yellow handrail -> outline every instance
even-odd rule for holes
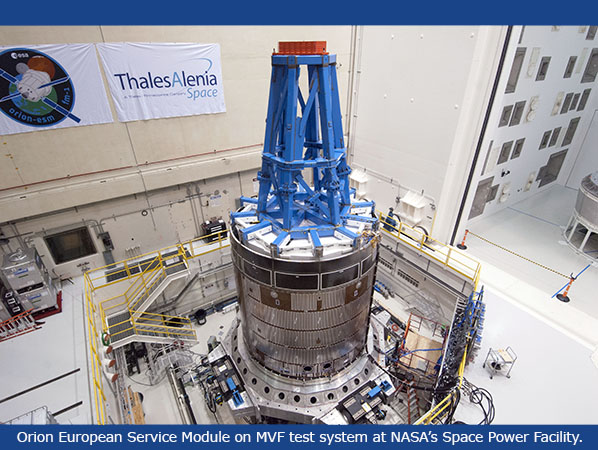
[[[479,280],[481,266],[479,262],[473,258],[459,251],[456,258],[453,247],[438,241],[427,235],[423,232],[400,221],[397,229],[396,221],[383,213],[378,210],[378,214],[382,230],[387,234],[399,240],[403,243],[433,259],[460,275],[472,281],[475,291]],[[388,220],[392,219],[392,223]]]
[[[139,329],[138,326],[145,326],[145,324],[132,324],[131,327],[125,329],[113,334],[112,337],[113,337],[133,329],[135,335],[140,335],[140,332],[146,331],[153,332],[153,328],[164,328],[169,331],[155,330],[155,332],[159,333],[163,333],[171,336],[171,335],[196,338],[196,334],[195,330],[186,328],[170,327],[163,327],[152,325],[148,325],[149,329]]]
[[[455,394],[455,390],[453,390],[441,401],[433,408],[429,410],[426,414],[422,415],[415,423],[415,425],[428,424],[432,423],[451,403],[451,399]],[[465,351],[458,370],[458,376],[459,382],[455,389],[461,389],[463,381],[463,377],[466,361],[467,356],[467,352]]]
[[[145,323],[139,323],[135,321],[133,323],[135,328],[143,326],[148,327],[152,329],[157,329],[157,328],[169,330],[175,330],[178,332],[168,332],[171,334],[186,335],[193,334],[193,336],[196,336],[196,333],[194,329],[190,328],[171,326],[161,325],[157,325]],[[191,333],[185,333],[185,331],[189,332]],[[149,330],[144,330],[147,331]]]
[[[209,247],[219,243],[219,248],[225,248],[230,246],[230,244],[222,245],[222,243],[228,238],[223,236],[229,232],[228,230],[223,230],[214,233],[189,240],[177,245],[165,247],[161,249],[152,251],[111,264],[108,264],[88,271],[90,281],[92,282],[91,285],[94,290],[102,288],[139,275],[139,273],[135,274],[130,274],[128,267],[129,263],[135,263],[132,265],[140,265],[139,260],[145,257],[161,255],[169,251],[185,249],[181,256],[186,260],[193,259],[209,252],[203,252],[195,253],[197,245],[195,244],[200,244],[199,247]],[[115,273],[125,271],[130,275],[126,278],[121,278],[111,282],[107,282],[97,286],[93,282],[100,279],[104,279],[107,275],[103,272],[112,268],[122,263],[124,267]],[[218,240],[211,242],[203,242],[208,238],[214,237],[218,235]],[[190,256],[185,255],[188,251]]]
[[[88,334],[88,340],[91,370],[91,374],[94,387],[94,403],[96,415],[96,420],[98,424],[105,424],[106,416],[105,402],[106,398],[103,390],[103,386],[101,362],[98,352],[97,343],[99,336],[95,322],[95,308],[93,303],[91,283],[86,272],[84,275],[84,293],[86,306],[86,310]]]
[[[155,251],[149,252],[88,271],[84,275],[84,291],[89,339],[88,340],[92,381],[94,392],[93,400],[95,408],[96,423],[106,424],[106,398],[103,384],[101,346],[100,342],[101,334],[100,330],[107,331],[107,313],[118,307],[128,309],[130,314],[141,314],[133,308],[140,302],[140,293],[147,293],[160,278],[158,274],[166,273],[166,269],[186,264],[190,260],[231,246],[225,235],[229,230],[224,230]],[[191,337],[196,338],[196,332],[191,326],[190,319],[152,313],[142,312],[145,320],[157,322],[161,320],[145,317],[147,315],[166,318],[166,324],[169,319],[180,319],[183,327],[175,327],[137,322],[135,319],[127,319],[120,324],[130,321],[132,326],[113,335],[132,329],[138,334],[138,327],[143,326],[161,332],[166,331],[170,336]],[[120,293],[104,299],[97,299],[99,289],[133,281]],[[111,270],[110,275],[125,274],[127,275],[108,282],[107,270]],[[164,264],[175,257],[182,259],[172,264]],[[212,242],[206,242],[206,238],[210,238],[219,237]],[[154,256],[149,262],[141,259]],[[137,273],[131,272],[134,267],[138,269]],[[172,251],[172,255],[164,256]],[[121,264],[121,268],[113,269]]]
[[[142,312],[137,311],[133,310],[129,310],[131,314],[142,314],[141,318],[147,315],[149,315],[163,317],[170,318],[181,319],[188,320],[190,323],[191,321],[190,319],[186,319],[178,316],[174,316],[163,314],[153,313],[144,311]]]

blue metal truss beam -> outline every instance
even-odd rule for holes
[[[374,217],[370,217],[358,215],[354,215],[348,214],[347,215],[343,215],[342,214],[341,219],[345,221],[350,220],[361,222],[375,224],[378,220],[378,219]]]
[[[359,208],[370,207],[374,208],[375,207],[375,203],[371,201],[366,201],[362,202],[353,202],[351,206],[355,208]]]
[[[278,249],[280,246],[289,235],[289,232],[285,231],[282,231],[276,238],[272,243],[272,245],[276,247]]]
[[[240,199],[242,205],[247,204],[258,204],[258,199],[244,196],[241,196]]]
[[[319,236],[332,235],[336,229],[355,240],[360,236],[343,227],[347,219],[371,223],[370,219],[350,214],[352,193],[348,177],[351,171],[346,161],[336,67],[336,55],[285,55],[273,54],[272,59],[272,72],[261,170],[258,174],[259,188],[257,200],[241,198],[243,202],[257,204],[257,213],[261,223],[244,230],[244,236],[271,224],[278,235],[275,248],[289,235],[309,235],[313,242],[319,241]],[[309,92],[306,99],[298,86],[302,68],[307,70]],[[314,187],[309,186],[302,177],[305,169],[313,170]]]
[[[256,212],[255,210],[251,210],[249,211],[245,211],[233,212],[231,213],[231,217],[236,218],[251,217],[255,217],[257,213]]]
[[[346,228],[341,226],[337,228],[337,231],[354,240],[356,240],[359,236],[359,235],[351,231]]]

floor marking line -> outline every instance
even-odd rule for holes
[[[539,217],[514,208],[512,207],[507,207],[507,209],[510,209],[516,212],[533,218],[543,222],[560,228],[562,226],[560,225],[555,223]]]
[[[574,277],[576,279],[586,270],[593,264],[588,264],[587,266]],[[570,283],[567,283],[556,292],[551,298],[553,298],[557,295],[564,289],[566,288],[566,286]]]
[[[60,410],[56,412],[50,414],[54,415],[52,416],[57,416],[64,413],[69,411],[83,404],[83,401],[78,401],[80,402],[75,403]]]
[[[78,368],[71,371],[51,379],[37,385],[31,387],[15,394],[11,395],[0,400],[0,404],[18,397],[32,391],[47,385],[66,377],[78,372],[82,369]]]

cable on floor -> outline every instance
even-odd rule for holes
[[[495,409],[492,396],[490,392],[484,388],[477,387],[464,378],[462,387],[465,394],[468,395],[471,403],[479,405],[483,413],[484,417],[477,425],[488,425],[492,423],[495,417]]]

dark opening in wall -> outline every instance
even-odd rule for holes
[[[565,97],[560,113],[561,114],[566,113],[569,111],[569,107],[571,103],[573,97],[573,93],[568,93]]]
[[[570,144],[571,144],[578,126],[580,119],[580,117],[578,117],[571,120],[569,124],[565,135],[563,141],[562,146],[566,146]]]
[[[501,164],[507,161],[509,158],[512,146],[513,146],[513,141],[508,141],[503,144],[498,160],[497,164]]]
[[[64,263],[97,253],[95,246],[92,240],[91,236],[87,227],[82,227],[50,235],[44,237],[45,242],[55,263],[60,264]]]
[[[576,93],[573,97],[569,110],[570,111],[575,110],[578,104],[579,99],[581,94],[580,93]]]
[[[482,214],[485,208],[486,203],[491,190],[492,184],[494,177],[491,177],[486,179],[479,182],[474,198],[472,206],[470,211],[469,220]]]
[[[525,138],[521,138],[516,141],[514,147],[513,152],[511,156],[511,160],[517,158],[521,155],[523,147],[525,140]]]
[[[551,155],[546,165],[540,168],[536,181],[540,181],[539,188],[554,181],[557,179],[566,156],[568,150],[566,149]]]
[[[525,107],[526,101],[523,101],[515,103],[514,107],[513,114],[510,121],[509,126],[514,126],[519,124],[521,120],[523,113]]]
[[[509,124],[510,119],[513,108],[513,105],[508,105],[503,108],[503,110],[499,123],[499,127],[505,126]]]
[[[497,184],[492,186],[491,185],[486,201],[487,203],[492,201],[496,199],[497,193],[499,188],[499,184]]]
[[[585,69],[581,82],[583,83],[590,82],[595,82],[598,71],[598,48],[594,48],[591,54]]]
[[[573,72],[574,68],[577,58],[577,56],[571,56],[568,61],[565,71],[564,76],[564,78],[570,78]]]
[[[551,59],[552,58],[548,56],[542,58],[540,63],[538,72],[536,77],[536,81],[541,81],[545,79],[548,71],[549,66]]]
[[[543,149],[547,147],[551,136],[552,131],[550,130],[544,133],[541,141],[539,147],[539,149]]]
[[[522,47],[517,49],[514,58],[506,88],[504,93],[511,93],[515,92],[518,80],[520,74],[526,51],[526,48]]]
[[[582,111],[585,107],[587,103],[591,90],[592,89],[585,89],[582,94],[581,97],[579,104],[577,108],[577,111]]]
[[[555,145],[557,145],[556,144],[562,128],[560,127],[556,127],[552,132],[552,133],[549,144],[548,146],[551,147]]]

